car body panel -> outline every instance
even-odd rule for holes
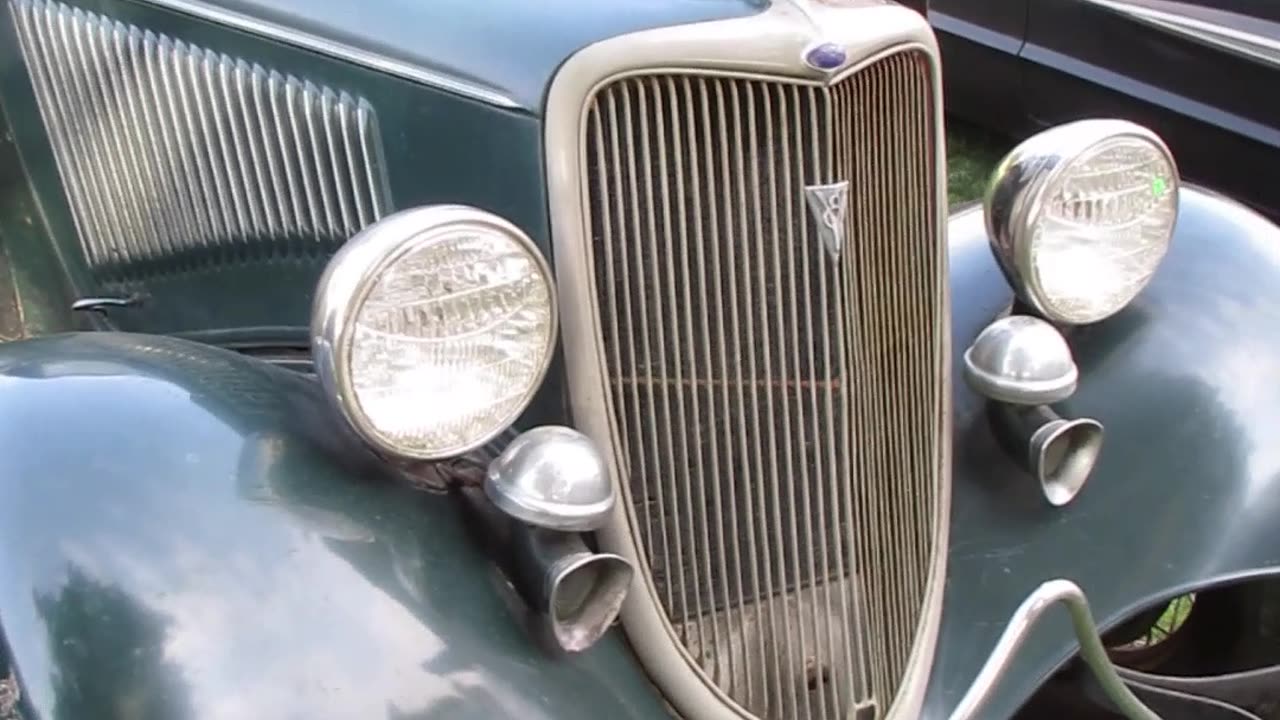
[[[936,32],[943,61],[945,106],[947,111],[967,117],[980,116],[1007,126],[1019,124],[1023,116],[1021,68],[1018,59],[1025,37],[1029,0],[929,0],[927,9],[929,22]]]
[[[1272,86],[1280,76],[1280,51],[1268,58],[1265,54],[1246,54],[1238,51],[1249,46],[1247,42],[1224,42],[1227,36],[1251,37],[1280,47],[1280,5],[1242,0],[1215,3],[1162,0],[1046,0],[1032,4],[1022,57],[1043,65],[1051,52],[1069,58],[1078,65],[1058,67],[1100,85],[1109,85],[1110,76],[1092,73],[1091,68],[1103,68],[1126,79],[1127,85],[1115,88],[1148,102],[1167,105],[1167,109],[1219,125],[1251,139],[1278,146],[1277,133],[1280,122],[1280,99],[1259,90]],[[1067,111],[1061,104],[1053,104],[1049,89],[1028,87],[1034,106]],[[1146,94],[1144,87],[1165,92],[1165,98]],[[1201,107],[1215,108],[1221,115],[1209,117]],[[1219,35],[1208,35],[1207,29],[1216,29]],[[1224,41],[1207,41],[1214,36]]]
[[[0,278],[0,303],[8,309],[1,312],[9,319],[0,321],[0,335],[9,340],[70,330],[74,326],[69,306],[73,299],[63,265],[57,253],[57,244],[50,241],[42,207],[36,198],[25,174],[23,164],[8,123],[0,111],[0,256],[7,269],[7,281]]]
[[[522,627],[528,616],[468,529],[456,498],[417,490],[395,480],[342,430],[312,379],[233,352],[174,339],[111,333],[57,335],[0,346],[0,415],[12,419],[0,425],[0,616],[9,657],[21,678],[28,717],[286,718],[291,717],[493,718],[661,718],[663,709],[616,632],[585,654],[568,656],[541,648]]]
[[[1111,626],[1152,603],[1201,587],[1247,576],[1280,573],[1280,397],[1280,235],[1280,229],[1235,202],[1186,185],[1172,247],[1150,286],[1128,307],[1102,323],[1070,330],[1068,338],[1082,375],[1076,395],[1055,407],[1064,417],[1089,416],[1106,426],[1101,458],[1086,486],[1070,505],[1057,509],[1046,504],[1033,478],[1020,469],[992,434],[984,402],[962,381],[955,383],[953,497],[947,595],[926,717],[943,717],[967,690],[1020,602],[1046,579],[1067,578],[1083,587],[1099,625]],[[955,375],[961,378],[962,351],[990,320],[1009,309],[1012,297],[989,250],[979,206],[954,215],[950,224]],[[1020,651],[983,717],[1008,717],[1051,672],[1069,658],[1077,646],[1065,611],[1047,617]]]
[[[429,71],[441,78],[455,80],[510,100],[512,106],[539,114],[552,75],[570,54],[600,39],[656,27],[744,16],[761,11],[768,3],[761,0],[620,0],[607,3],[591,3],[578,0],[544,0],[536,3],[519,0],[384,0],[372,5],[330,0],[150,0],[157,3],[204,15],[216,15],[222,11],[285,28],[292,34],[301,33]]]

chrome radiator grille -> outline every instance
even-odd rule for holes
[[[376,119],[368,103],[348,95],[64,4],[45,0],[11,0],[9,6],[89,267],[99,280],[130,280],[146,274],[148,263],[168,268],[190,253],[200,253],[201,262],[236,261],[282,255],[318,255],[333,248],[389,210]]]
[[[603,87],[590,103],[585,130],[590,249],[619,465],[626,476],[635,538],[666,616],[693,661],[740,706],[763,719],[880,717],[895,697],[915,643],[933,558],[944,429],[945,255],[938,228],[933,69],[925,53],[905,50],[879,60],[831,86],[715,75],[670,73],[630,76]],[[805,187],[849,181],[848,215],[839,255],[824,247],[806,202]]]

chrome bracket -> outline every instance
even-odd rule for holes
[[[135,293],[126,297],[96,297],[84,298],[74,301],[71,308],[73,312],[95,312],[105,316],[109,308],[129,308],[141,305],[146,298],[142,293]]]
[[[1130,720],[1161,720],[1160,716],[1145,705],[1126,685],[1107,655],[1084,593],[1078,585],[1065,579],[1056,579],[1045,582],[1027,597],[1014,613],[994,649],[975,680],[950,716],[950,720],[970,720],[977,717],[992,696],[999,681],[1011,665],[1016,653],[1047,609],[1060,602],[1067,607],[1080,648],[1081,657],[1091,669],[1103,692],[1121,715]]]

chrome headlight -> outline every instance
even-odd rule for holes
[[[1047,129],[1019,145],[997,167],[986,197],[986,221],[995,254],[1016,292],[1049,320],[1070,324],[1085,324],[1102,320],[1126,306],[1149,282],[1166,252],[1177,217],[1179,180],[1174,160],[1159,137],[1143,127],[1121,120],[1085,120]]]
[[[512,224],[490,213],[463,206],[428,206],[402,211],[384,218],[356,235],[333,257],[319,283],[313,311],[311,334],[316,370],[331,400],[366,442],[391,455],[415,459],[434,459],[456,455],[482,444],[510,425],[525,408],[546,373],[554,345],[557,317],[550,268],[530,239]]]

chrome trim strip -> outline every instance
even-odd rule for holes
[[[1153,8],[1146,5],[1120,0],[1086,0],[1093,4],[1127,16],[1136,20],[1198,42],[1250,58],[1271,66],[1280,67],[1280,41],[1273,38],[1232,28],[1225,25]]]
[[[927,23],[917,12],[878,0],[850,0],[841,5],[809,4],[802,10],[791,2],[777,2],[760,15],[638,32],[589,45],[568,59],[554,80],[548,93],[545,135],[549,205],[571,410],[577,426],[601,446],[623,498],[630,497],[613,437],[611,396],[604,374],[603,321],[596,297],[584,206],[588,201],[583,133],[592,96],[603,86],[634,74],[695,71],[714,75],[772,80],[789,79],[812,85],[834,84],[886,55],[915,48],[934,57],[933,94],[942,99],[937,43]],[[670,620],[665,615],[648,572],[636,572],[622,615],[631,643],[652,677],[680,713],[692,720],[741,720],[752,717],[711,680],[675,635]],[[943,410],[939,465],[942,470],[934,509],[933,562],[911,654],[898,693],[882,717],[909,720],[919,717],[934,657],[944,593],[950,507],[951,427],[950,343],[941,344]],[[602,546],[643,567],[644,563],[630,528],[638,523],[632,501],[616,503],[611,521],[599,534]],[[854,62],[833,75],[815,70],[802,63],[803,49],[818,35],[842,43]],[[943,113],[936,113],[937,160],[934,181],[940,189],[946,182]],[[940,312],[938,333],[950,338],[950,312]],[[941,197],[936,210],[939,228],[946,228],[946,201]],[[948,277],[944,251],[940,274]]]
[[[516,109],[521,107],[517,101],[495,89],[464,81],[408,63],[342,43],[214,5],[200,0],[143,0],[151,4],[308,49],[328,56],[366,66],[372,69],[503,108]]]
[[[1142,703],[1125,684],[1107,655],[1084,593],[1075,583],[1064,579],[1046,581],[1029,595],[1015,611],[999,641],[968,691],[950,715],[948,720],[970,720],[977,717],[991,697],[999,681],[1011,665],[1019,648],[1035,628],[1046,610],[1059,603],[1065,605],[1070,614],[1072,625],[1081,648],[1081,656],[1093,672],[1105,695],[1122,715],[1130,720],[1161,720],[1159,716]]]

